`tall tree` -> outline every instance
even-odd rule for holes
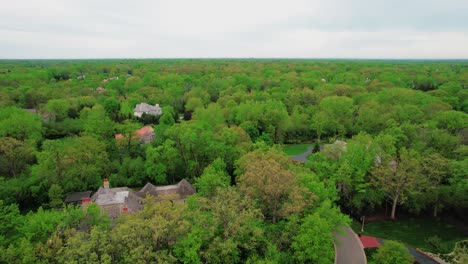
[[[371,183],[374,187],[378,188],[388,196],[391,200],[392,204],[391,219],[395,219],[397,205],[403,203],[411,193],[419,192],[425,188],[427,182],[426,179],[421,172],[421,168],[418,155],[414,151],[403,149],[398,157],[393,159],[389,157],[381,157],[381,163],[376,165],[372,171]]]
[[[38,156],[38,164],[32,167],[32,172],[33,176],[39,178],[45,186],[55,183],[60,184],[64,189],[64,193],[76,191],[83,191],[92,188],[96,188],[101,185],[101,179],[107,175],[108,157],[104,144],[96,139],[89,136],[69,138],[59,140],[46,140],[43,145],[43,150]],[[41,186],[34,186],[34,189],[39,188]],[[39,192],[48,190],[36,190]]]
[[[115,131],[115,124],[110,119],[107,115],[105,109],[101,105],[97,104],[91,108],[85,107],[80,113],[80,117],[83,121],[83,126],[85,134],[92,136],[98,139],[108,139],[113,138]]]
[[[239,160],[239,172],[243,172],[238,176],[238,185],[241,191],[259,203],[260,208],[265,216],[270,219],[272,223],[276,223],[280,219],[294,213],[300,213],[311,206],[312,194],[307,188],[300,186],[294,173],[288,169],[289,161],[283,154],[279,153],[275,150],[270,150],[264,154],[260,149],[245,155]]]
[[[0,137],[0,175],[8,175],[12,177],[16,177],[24,168],[34,160],[34,149],[27,143],[15,139],[10,137]]]

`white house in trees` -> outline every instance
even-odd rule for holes
[[[151,115],[158,116],[162,115],[162,110],[159,104],[151,105],[150,105],[146,103],[140,103],[135,106],[134,112],[134,116],[139,117],[141,117],[143,114],[144,113],[148,115]]]

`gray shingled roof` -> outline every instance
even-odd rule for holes
[[[148,183],[140,190],[138,196],[143,197],[148,193],[151,195],[156,196],[177,194],[182,199],[186,198],[186,197],[195,193],[195,189],[192,186],[187,180],[183,179],[177,184],[176,185],[156,186],[152,185],[154,184]]]
[[[142,104],[137,104],[134,109],[134,115],[140,117],[141,117],[142,113],[145,113],[151,115],[160,115],[162,114],[162,110],[159,104],[154,105],[150,105],[146,103],[140,103]]]
[[[80,201],[84,198],[90,198],[91,194],[91,191],[86,191],[84,192],[78,192],[72,193],[67,196],[65,200],[65,203],[78,202],[82,202]]]

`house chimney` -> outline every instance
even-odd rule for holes
[[[104,185],[104,189],[109,189],[109,182],[107,178],[105,178],[104,180],[103,187]]]
[[[92,201],[92,199],[90,198],[82,198],[81,205],[83,211],[86,211],[89,205]]]

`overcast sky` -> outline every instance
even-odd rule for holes
[[[254,57],[259,58],[444,58],[468,59],[468,0],[287,0],[283,1],[267,0],[170,0],[166,1],[152,0],[11,0],[0,0],[0,58],[214,58]]]

